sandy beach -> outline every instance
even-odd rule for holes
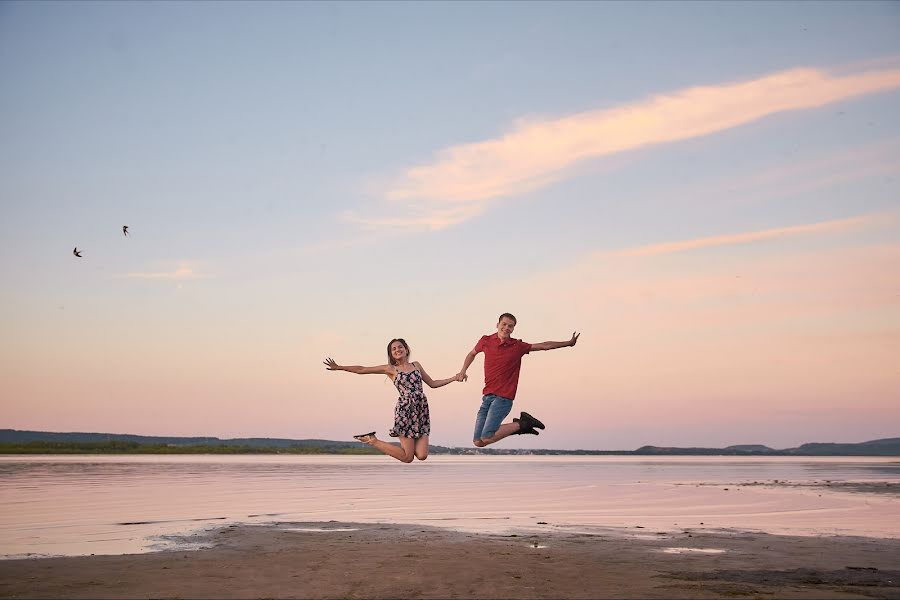
[[[265,526],[230,526],[183,540],[210,546],[200,550],[123,555],[25,559],[0,561],[0,597],[9,598],[720,598],[747,597],[808,598],[900,598],[900,540],[851,537],[794,537],[732,531],[684,531],[674,534],[641,529],[583,533],[573,530],[499,535],[469,533],[413,525],[330,523],[281,523]]]

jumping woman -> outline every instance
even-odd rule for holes
[[[381,452],[406,463],[411,463],[414,458],[425,460],[428,454],[428,437],[430,433],[430,420],[428,403],[422,387],[423,382],[434,389],[462,379],[458,376],[435,381],[427,373],[419,362],[409,362],[410,350],[405,340],[398,338],[390,341],[387,347],[388,364],[371,367],[339,365],[330,357],[323,361],[327,369],[334,371],[345,371],[358,374],[374,374],[387,375],[393,382],[399,393],[399,397],[395,409],[394,427],[389,432],[390,436],[399,438],[400,446],[377,439],[374,431],[352,437],[373,447]]]

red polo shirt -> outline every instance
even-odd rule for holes
[[[501,343],[498,334],[483,335],[475,347],[475,352],[485,352],[484,366],[485,380],[484,395],[491,394],[514,400],[516,393],[520,371],[522,357],[530,352],[532,345],[528,343],[511,338]]]

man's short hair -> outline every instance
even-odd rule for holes
[[[517,320],[515,316],[510,313],[502,313],[498,319],[498,323],[503,320],[504,317],[511,319],[514,323],[515,324],[517,324]]]

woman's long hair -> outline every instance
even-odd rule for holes
[[[387,354],[390,365],[396,366],[396,362],[391,353],[391,346],[396,342],[400,342],[406,350],[408,357],[411,353],[410,348],[405,340],[401,338],[395,338],[390,341],[387,346]]]

